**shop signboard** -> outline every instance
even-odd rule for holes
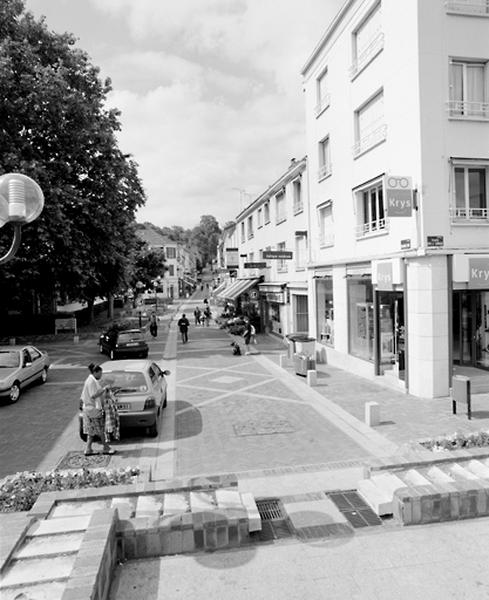
[[[427,247],[443,247],[444,243],[444,237],[441,235],[436,235],[434,236],[427,236]]]
[[[265,292],[265,297],[268,302],[280,303],[281,304],[285,303],[285,297],[284,292]]]
[[[393,290],[393,268],[391,260],[386,262],[377,262],[377,289],[383,291],[389,291]]]
[[[293,257],[293,251],[280,250],[276,251],[268,250],[264,250],[262,254],[262,258],[265,259],[291,260]]]
[[[469,288],[480,288],[489,289],[489,258],[479,257],[475,257],[473,258],[469,258]]]
[[[401,247],[402,250],[406,250],[411,248],[411,239],[402,239],[400,243]]]
[[[386,175],[385,180],[385,186],[387,202],[387,217],[409,217],[412,215],[413,201],[413,193],[411,177]]]
[[[244,268],[247,269],[262,269],[267,267],[267,263],[265,262],[245,262],[244,264]]]
[[[226,265],[227,269],[235,269],[239,268],[239,248],[226,248],[225,253]]]

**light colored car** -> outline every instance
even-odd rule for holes
[[[48,354],[31,345],[18,346],[4,346],[0,347],[0,398],[7,398],[9,402],[14,403],[18,401],[22,390],[34,382],[46,383],[49,365],[49,359]]]
[[[154,437],[158,436],[158,429],[159,421],[162,411],[167,406],[167,383],[165,377],[171,373],[167,370],[161,370],[159,366],[150,360],[136,360],[129,359],[104,362],[100,365],[103,371],[101,384],[111,386],[117,401],[121,428],[126,427],[145,428],[149,436]],[[82,408],[80,404],[79,421],[79,430],[81,439],[86,441],[86,436],[83,432]]]

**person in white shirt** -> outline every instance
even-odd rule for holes
[[[99,383],[102,376],[102,370],[101,366],[89,365],[90,374],[85,381],[82,392],[81,397],[83,404],[83,428],[84,432],[87,436],[87,445],[84,454],[88,457],[99,453],[93,452],[92,446],[95,436],[99,439],[103,445],[102,453],[111,455],[115,453],[115,450],[111,449],[105,438],[104,426],[103,397],[109,389],[109,386],[104,387]]]

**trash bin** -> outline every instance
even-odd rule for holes
[[[288,351],[289,358],[292,358],[296,353],[300,353],[305,354],[309,356],[314,357],[315,349],[315,345],[316,339],[307,335],[303,333],[293,333],[285,335],[289,343]]]
[[[315,370],[315,360],[309,355],[302,353],[295,353],[293,356],[294,369],[296,374],[306,377],[308,370]]]

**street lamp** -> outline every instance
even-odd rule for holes
[[[12,223],[14,231],[14,237],[10,248],[4,256],[0,258],[0,264],[5,263],[12,259],[20,246],[22,225],[34,221],[40,214],[44,206],[44,196],[42,190],[36,182],[27,176],[17,173],[11,173],[0,176],[0,229],[7,223]]]
[[[142,326],[142,310],[141,312],[142,299],[140,296],[144,287],[144,283],[140,282],[142,281],[137,281],[135,285],[137,291],[136,298],[136,306],[138,307],[139,327],[140,329]]]

